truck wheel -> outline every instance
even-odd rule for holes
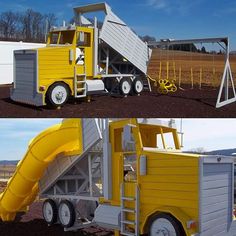
[[[144,88],[144,87],[142,79],[138,78],[136,78],[133,82],[133,90],[135,94],[141,94]]]
[[[64,84],[64,83],[58,82],[49,87],[48,91],[47,92],[46,99],[47,97],[47,102],[53,107],[58,107],[63,105],[67,102],[69,95],[68,87]]]
[[[130,94],[128,93],[130,93],[132,88],[132,84],[131,79],[127,78],[123,78],[122,80],[121,78],[120,85],[120,90],[121,94],[126,96]]]
[[[64,228],[68,228],[73,226],[75,222],[75,210],[73,205],[70,201],[66,200],[63,201],[62,200],[59,206],[58,215],[59,213],[59,219],[61,224]]]
[[[43,217],[45,221],[46,221],[48,225],[52,225],[56,223],[57,221],[57,217],[58,213],[57,210],[57,206],[55,202],[51,199],[48,199],[44,201],[42,209],[43,213]]]
[[[160,214],[154,218],[154,219],[151,223],[149,233],[148,235],[153,236],[162,236],[166,235],[171,236],[184,236],[185,234],[181,224],[170,215],[168,214],[163,214],[165,213],[161,214]]]
[[[104,80],[105,88],[106,88],[108,92],[112,92],[116,87],[118,84],[118,82],[116,78],[105,78]]]

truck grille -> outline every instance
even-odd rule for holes
[[[20,50],[14,52],[14,88],[11,93],[11,99],[15,101],[21,102],[38,106],[42,106],[42,97],[37,92],[37,51],[33,50]]]
[[[200,224],[201,236],[222,235],[227,235],[232,219],[232,164],[225,163],[225,164],[208,163],[203,165],[203,171],[201,188],[200,217]]]

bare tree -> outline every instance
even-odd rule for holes
[[[51,27],[55,25],[57,21],[55,14],[51,13],[43,15],[39,12],[35,11],[31,9],[29,9],[21,13],[8,11],[0,14],[0,36],[1,40],[22,40],[32,42],[45,42],[45,35],[51,28]],[[47,21],[47,27],[45,26]]]
[[[206,149],[203,147],[199,147],[189,150],[189,152],[194,153],[202,154],[206,153]]]
[[[9,12],[5,12],[0,15],[0,31],[2,36],[7,39],[14,38],[16,33],[18,21],[18,17],[19,18],[17,13],[13,13],[12,11],[7,11]]]
[[[23,38],[27,41],[31,41],[32,39],[32,30],[31,30],[33,14],[33,10],[32,9],[28,9],[26,12],[21,15],[22,30]]]
[[[33,40],[37,40],[42,41],[44,36],[44,26],[43,21],[44,23],[44,18],[42,14],[38,12],[33,12],[32,27],[32,34]]]
[[[44,17],[44,18],[47,22],[47,27],[46,32],[48,32],[54,25],[55,27],[56,21],[57,23],[57,18],[54,13],[48,13],[50,14],[46,14]]]

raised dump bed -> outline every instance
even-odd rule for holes
[[[56,158],[55,160],[46,170],[43,177],[40,181],[40,190],[41,194],[43,194],[47,192],[50,188],[52,186],[56,183],[58,179],[66,174],[79,160],[84,158],[84,157],[101,139],[101,133],[97,123],[95,119],[83,119],[82,122],[82,133],[83,137],[82,139],[83,147],[83,151],[80,155],[70,156],[64,156],[62,155]]]
[[[118,53],[124,58],[132,64],[139,70],[145,74],[147,73],[147,69],[151,55],[152,51],[145,42],[142,41],[137,34],[134,33],[131,28],[114,13],[109,5],[105,3],[96,4],[74,8],[77,18],[86,13],[98,11],[103,11],[106,15],[105,19],[99,32],[100,43],[99,47],[104,47],[101,45],[105,42],[107,46],[114,50]]]

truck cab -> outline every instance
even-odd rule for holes
[[[32,105],[42,106],[47,104],[55,107],[60,106],[66,103],[70,96],[81,98],[94,93],[99,93],[105,90],[103,82],[94,75],[94,62],[93,58],[94,48],[94,28],[70,26],[71,27],[61,27],[52,29],[47,40],[47,46],[43,48],[27,51],[15,51],[15,80],[14,87],[11,94],[12,99],[18,101],[25,101]],[[27,68],[23,65],[27,63]]]

